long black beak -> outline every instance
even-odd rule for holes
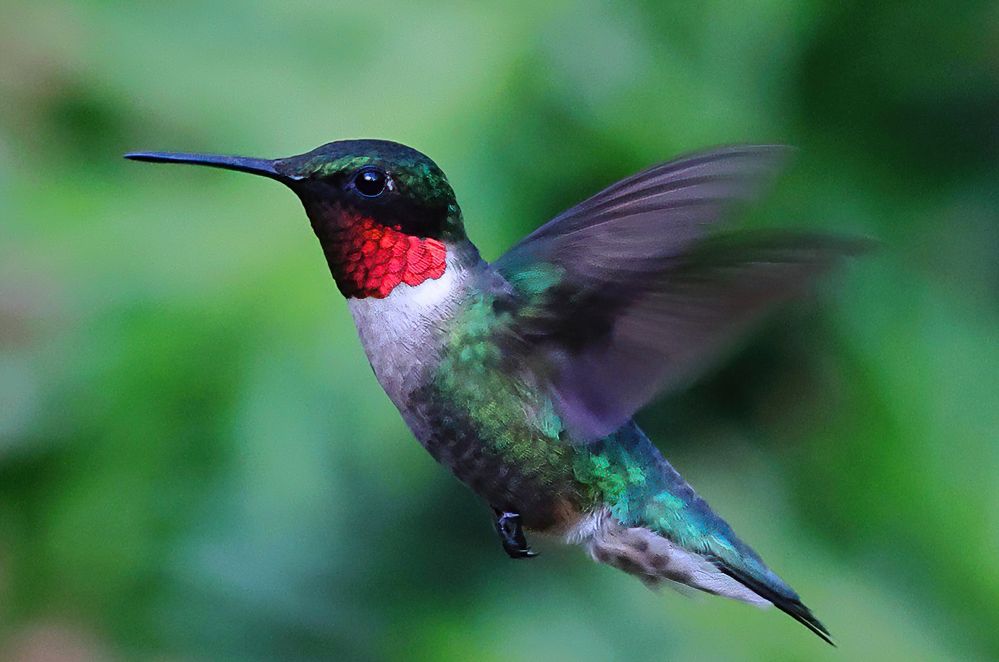
[[[162,163],[176,163],[200,165],[232,170],[263,176],[280,181],[286,184],[290,184],[300,178],[279,172],[276,168],[277,160],[221,155],[157,152],[134,152],[123,155],[128,159],[139,161]]]

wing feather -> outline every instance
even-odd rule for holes
[[[575,439],[583,441],[597,440],[616,430],[661,390],[681,383],[728,341],[768,309],[803,292],[810,281],[845,256],[859,252],[864,242],[833,237],[787,233],[707,235],[733,204],[753,199],[786,159],[789,149],[778,146],[741,146],[715,150],[651,168],[615,184],[560,215],[528,236],[494,264],[517,293],[512,322],[501,331],[511,351],[527,354],[551,385],[552,393]]]

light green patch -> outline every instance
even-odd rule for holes
[[[348,171],[353,171],[370,164],[374,159],[369,155],[353,155],[336,159],[330,160],[325,157],[318,156],[306,163],[303,170],[316,176],[322,177],[333,175],[339,172]]]
[[[627,466],[627,471],[628,481],[634,485],[644,485],[646,482],[646,477],[644,469],[642,467],[635,465]]]
[[[547,291],[562,281],[565,271],[562,267],[549,263],[533,263],[526,269],[506,274],[507,280],[517,291],[526,296],[530,297],[539,295]]]
[[[710,538],[712,545],[712,547],[716,546],[721,548],[729,552],[733,553],[737,552],[736,551],[735,547],[727,540],[717,535],[712,535]]]
[[[653,500],[672,510],[682,510],[685,506],[683,500],[668,492],[661,492],[653,496]]]

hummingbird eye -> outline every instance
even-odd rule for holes
[[[362,195],[366,197],[377,197],[386,189],[388,182],[388,178],[385,172],[379,169],[369,167],[361,170],[353,177],[353,187]]]

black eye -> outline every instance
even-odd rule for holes
[[[365,168],[357,173],[354,177],[353,184],[356,190],[362,195],[368,197],[376,197],[382,193],[386,187],[388,179],[386,173],[376,168]]]

